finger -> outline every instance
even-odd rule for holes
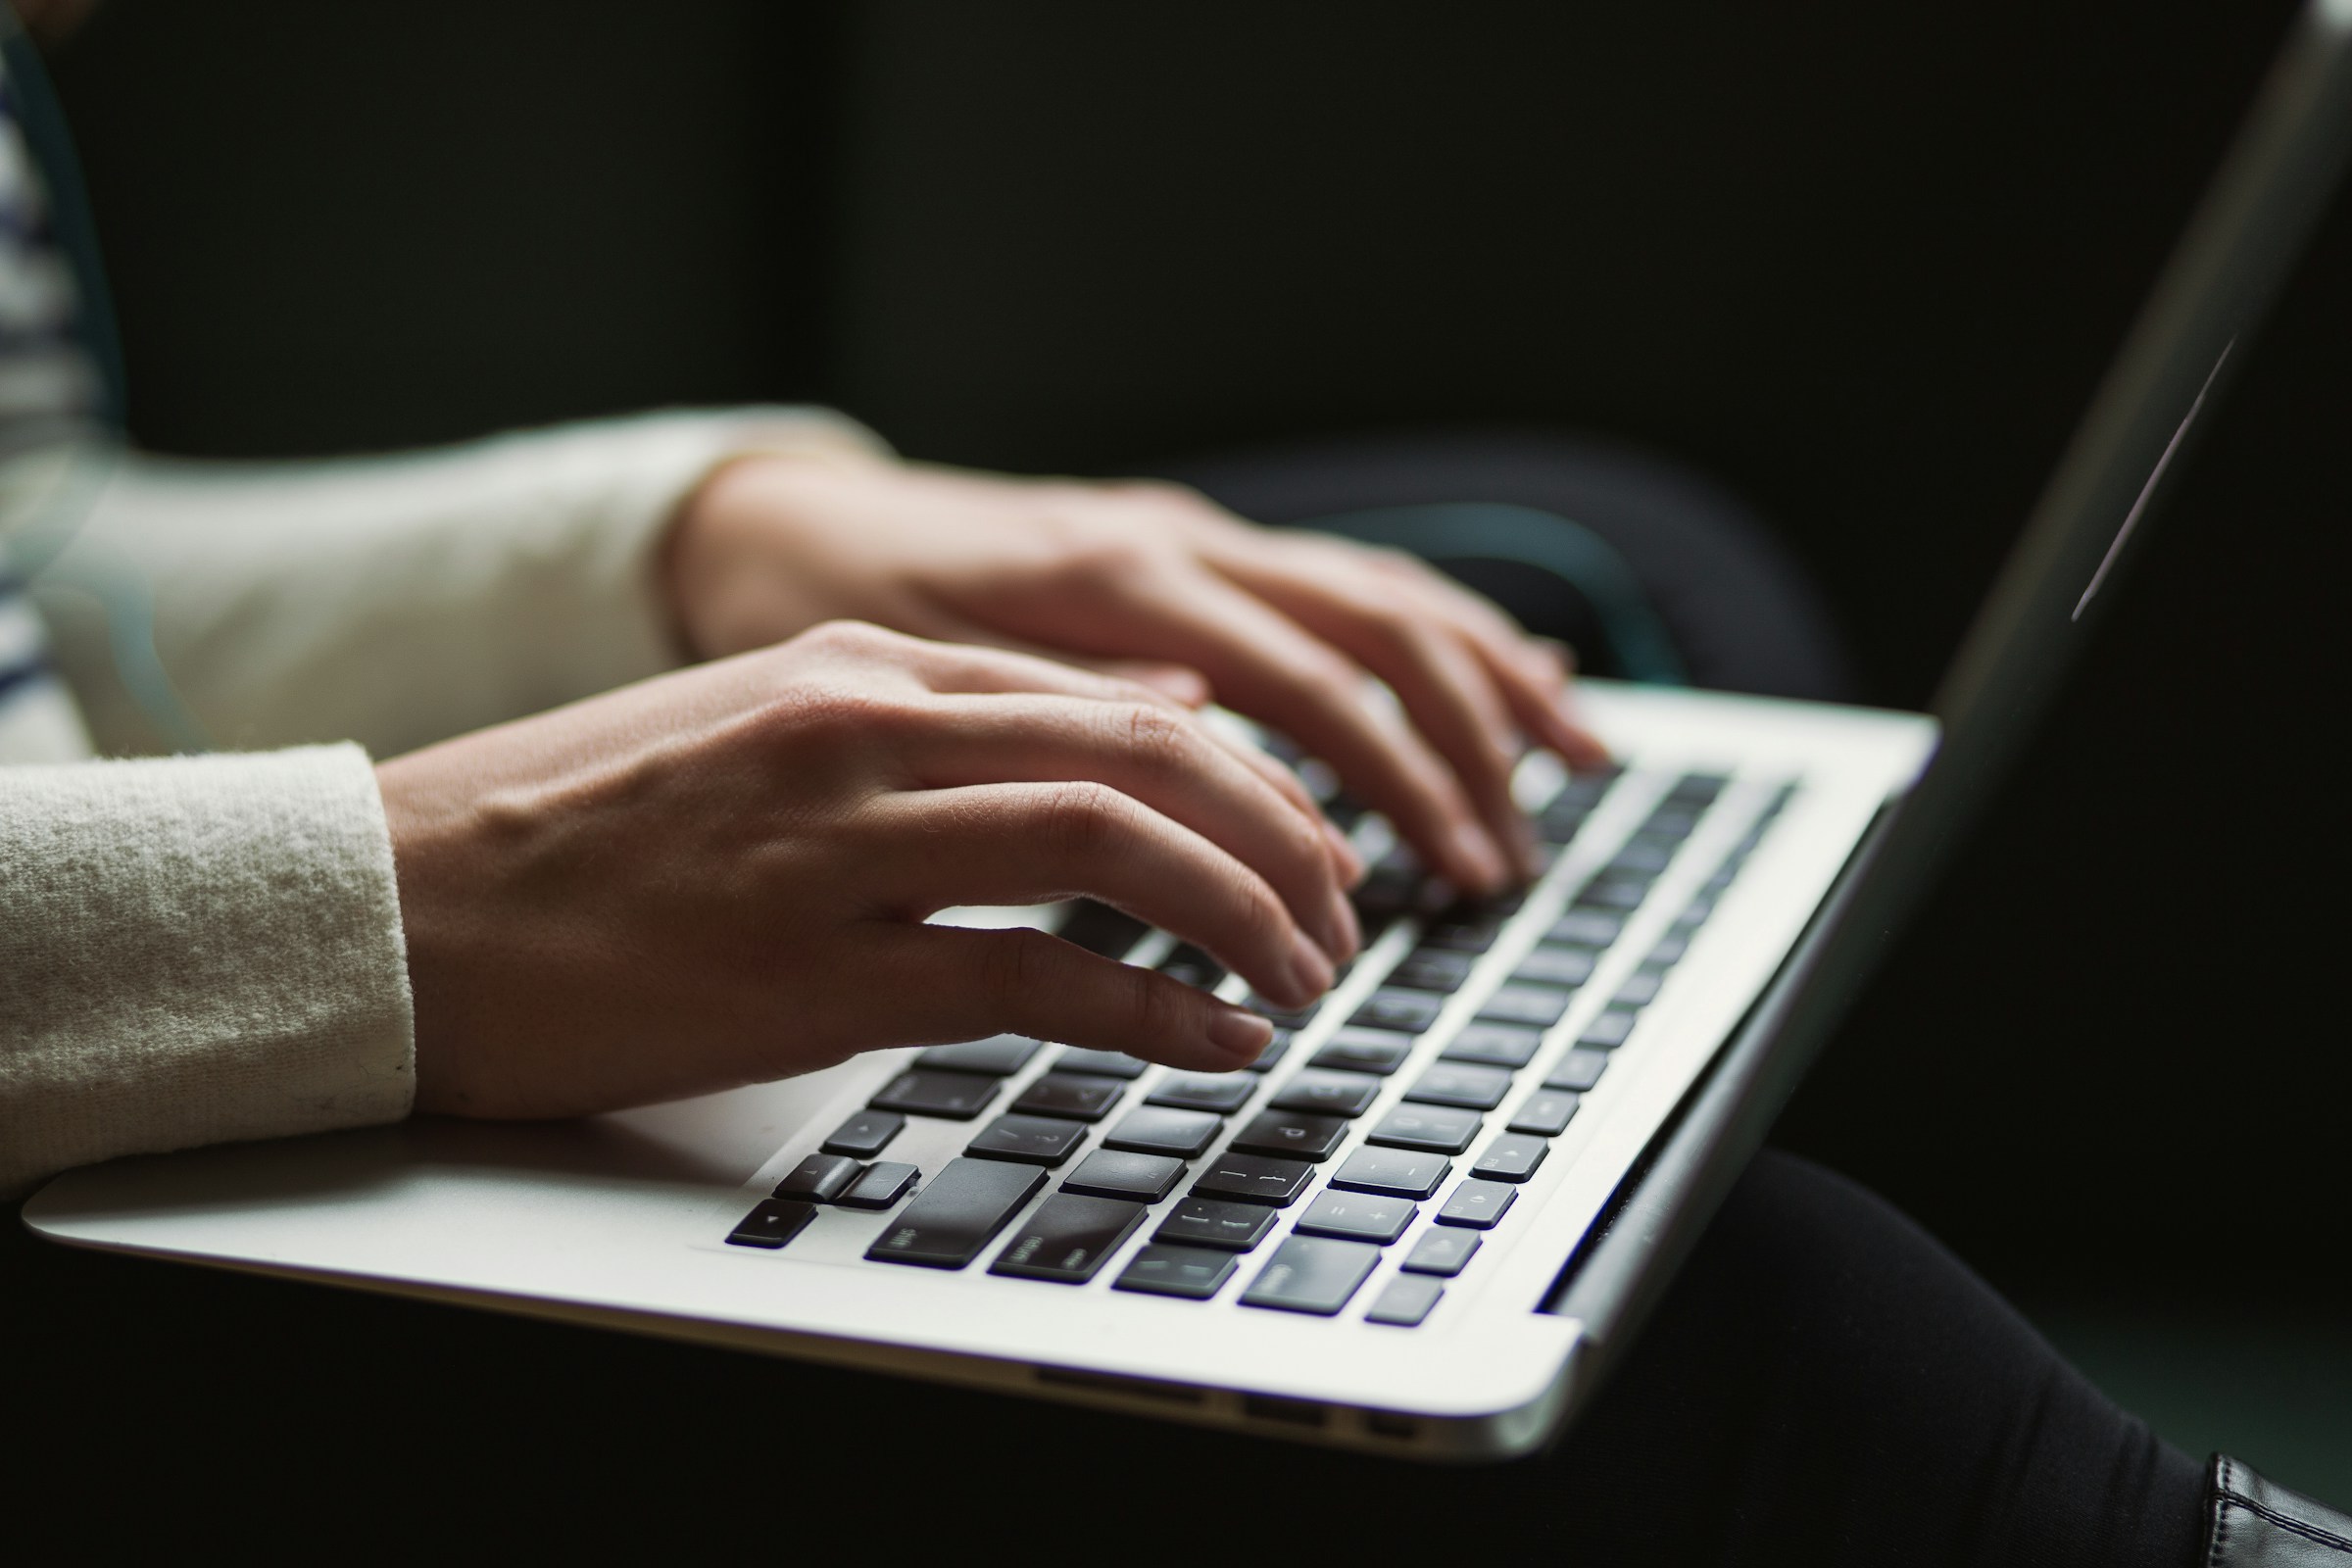
[[[1458,885],[1480,891],[1497,890],[1506,878],[1506,862],[1448,767],[1403,719],[1367,700],[1364,668],[1265,602],[1214,574],[1203,570],[1152,584],[1122,608],[1135,618],[1138,632],[1166,639],[1166,653],[1204,671],[1228,704],[1288,733],[1333,766],[1365,803],[1386,814],[1428,863]]]
[[[947,641],[1010,651],[1145,685],[1191,709],[1200,709],[1210,702],[1214,694],[1205,676],[1189,666],[1166,661],[1100,657],[1054,648],[1005,633],[944,608],[933,614],[935,634]]]
[[[955,905],[1034,905],[1082,895],[1098,899],[1206,950],[1263,993],[1299,1007],[1326,992],[1336,977],[1333,961],[1293,916],[1285,901],[1260,873],[1206,838],[1102,782],[1053,783],[1004,783],[887,795],[871,808],[881,908],[904,917],[920,918]]]
[[[1186,1070],[1228,1071],[1253,1063],[1271,1038],[1272,1026],[1261,1018],[1167,976],[1103,957],[1035,930],[987,931],[879,923],[870,971],[858,976],[885,1015],[879,1020],[893,1039],[912,1044],[973,1039],[1004,1031],[1132,1054]]]
[[[942,725],[926,730],[905,753],[921,788],[937,790],[999,784],[1089,780],[1104,784],[1200,835],[1263,876],[1335,964],[1353,956],[1360,938],[1315,807],[1293,778],[1287,791],[1195,718],[1154,706],[1105,703],[1022,694],[942,700]]]
[[[1147,702],[1183,711],[1189,706],[1160,686],[1079,666],[1062,657],[961,642],[935,641],[863,626],[850,626],[841,631],[847,652],[889,658],[936,693],[1043,693],[1113,703]],[[1175,668],[1173,664],[1157,663],[1161,669]]]
[[[1207,678],[1189,665],[1163,661],[1117,659],[1053,651],[989,629],[950,612],[948,624],[968,629],[969,642],[985,648],[1014,650],[1038,663],[1102,671],[1114,684],[1104,689],[1079,682],[1058,688],[1009,684],[1034,671],[1031,667],[957,666],[954,677],[935,690],[991,691],[1064,689],[1070,695],[1117,701],[1130,685],[1141,685],[1189,709],[1203,706],[1210,692]],[[1204,731],[1261,774],[1290,801],[1315,817],[1336,871],[1350,888],[1367,872],[1364,862],[1338,828],[1329,822],[1292,771],[1255,746],[1214,728]],[[1167,680],[1133,680],[1131,671],[1167,671]],[[1198,700],[1188,700],[1187,682],[1199,682]],[[954,660],[952,651],[933,656],[945,662]],[[1347,924],[1355,922],[1350,906]]]
[[[1458,631],[1489,669],[1518,723],[1533,740],[1562,757],[1572,766],[1603,765],[1608,761],[1608,751],[1582,719],[1572,697],[1573,655],[1563,643],[1530,636],[1490,602],[1414,558],[1377,553],[1383,571],[1406,593],[1421,597]]]
[[[967,642],[948,645],[930,656],[944,673],[933,682],[936,690],[978,691],[1059,690],[1071,695],[1116,702],[1137,686],[1190,710],[1204,707],[1211,694],[1208,679],[1193,666],[1168,661],[1114,658],[1050,649],[991,629],[948,611],[942,622],[955,627]],[[1214,738],[1255,768],[1289,799],[1317,817],[1336,871],[1352,887],[1367,869],[1346,837],[1326,819],[1291,770],[1247,742],[1212,728]],[[1019,665],[958,662],[956,649],[966,645],[1012,651],[1033,662]],[[1039,664],[1099,671],[1113,684],[1102,686],[1082,682],[1054,684],[1035,668]]]
[[[1610,761],[1610,751],[1583,719],[1569,685],[1569,662],[1550,652],[1565,645],[1538,644],[1548,657],[1540,674],[1529,675],[1514,663],[1502,663],[1480,650],[1518,721],[1536,742],[1552,751],[1573,768],[1604,766]]]
[[[1410,603],[1401,612],[1389,584],[1344,563],[1331,564],[1345,568],[1308,577],[1268,570],[1253,584],[1259,596],[1314,633],[1356,659],[1395,690],[1410,717],[1451,766],[1494,840],[1507,849],[1523,876],[1536,871],[1534,838],[1510,794],[1510,778],[1520,741],[1509,710],[1488,667],[1452,632]]]
[[[1281,560],[1295,576],[1304,572],[1319,576],[1341,573],[1350,561],[1361,564],[1396,592],[1458,634],[1486,667],[1518,725],[1535,741],[1558,754],[1574,767],[1606,762],[1606,750],[1576,713],[1569,685],[1573,662],[1563,659],[1564,645],[1531,637],[1496,606],[1408,553],[1368,547],[1344,539],[1311,536],[1293,541]],[[1270,569],[1263,557],[1219,567],[1254,586],[1256,574]]]

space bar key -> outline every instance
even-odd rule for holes
[[[1032,1165],[959,1156],[947,1163],[864,1253],[868,1259],[950,1269],[966,1267],[1046,1182],[1046,1172]]]

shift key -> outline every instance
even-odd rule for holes
[[[865,1252],[868,1259],[957,1270],[968,1265],[1046,1181],[1046,1172],[1030,1165],[968,1157],[952,1158]]]

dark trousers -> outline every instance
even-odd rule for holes
[[[275,1544],[357,1556],[658,1546],[675,1559],[716,1535],[762,1553],[860,1562],[906,1556],[1394,1562],[2191,1564],[2199,1551],[2202,1470],[2106,1400],[1946,1250],[1867,1192],[1807,1162],[1768,1152],[1744,1175],[1609,1384],[1552,1452],[1503,1466],[1435,1469],[643,1339],[48,1248],[16,1231],[0,1241],[0,1405],[19,1448],[0,1481],[19,1531],[46,1521],[93,1540],[122,1531]],[[1596,667],[1666,655],[1695,683],[1797,695],[1836,695],[1842,666],[1801,579],[1734,502],[1667,467],[1554,440],[1477,438],[1344,447],[1198,466],[1179,475],[1271,522],[1341,516],[1375,538],[1398,528],[1535,627],[1578,643]],[[1549,515],[1592,535],[1564,555],[1495,542]],[[1428,508],[1466,502],[1505,510],[1453,535]]]

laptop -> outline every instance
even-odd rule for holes
[[[1013,1036],[871,1054],[806,1078],[555,1126],[436,1121],[124,1160],[61,1176],[24,1208],[25,1223],[53,1241],[707,1342],[1399,1456],[1491,1460],[1536,1449],[1565,1426],[1632,1337],[1860,980],[2030,732],[2123,556],[2331,192],[2352,135],[2352,0],[2316,0],[2298,20],[2238,138],[2098,393],[1938,695],[1935,717],[1587,681],[1585,704],[1621,765],[1576,776],[1532,757],[1515,779],[1546,845],[1546,870],[1523,894],[1472,906],[1421,873],[1379,819],[1324,795],[1375,870],[1357,896],[1367,945],[1316,1007],[1273,1014],[1275,1039],[1252,1070],[1207,1076]],[[949,912],[947,920],[1046,924],[1077,944],[1250,1001],[1207,956],[1100,905]]]

